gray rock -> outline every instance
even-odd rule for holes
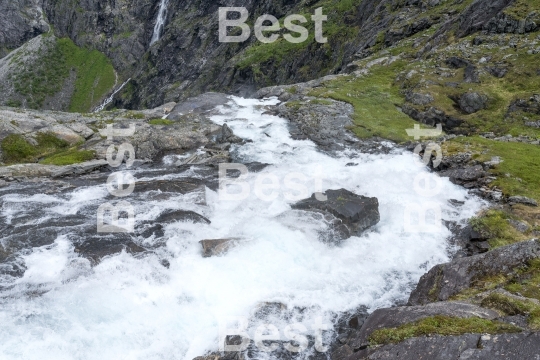
[[[474,65],[470,64],[465,68],[464,75],[464,82],[467,83],[478,83],[480,82],[478,69]]]
[[[487,96],[480,94],[476,92],[470,92],[462,95],[459,99],[458,104],[461,110],[468,114],[471,114],[477,112],[486,108],[488,100]]]
[[[510,219],[507,221],[518,231],[522,233],[524,233],[528,232],[531,228],[527,223],[521,221]]]
[[[0,29],[3,29],[0,33],[0,58],[4,57],[7,53],[7,51],[15,49],[24,44],[24,43],[38,35],[49,31],[49,26],[47,23],[43,12],[41,0],[11,0],[7,1],[0,1]]]
[[[343,224],[347,227],[352,235],[359,235],[367,229],[377,224],[380,220],[378,199],[361,196],[344,189],[337,190],[327,190],[325,194],[327,198],[326,202],[317,199],[317,195],[313,193],[312,197],[298,202],[292,205],[293,209],[309,211],[315,211],[325,213],[329,213],[341,220]]]
[[[240,137],[236,136],[227,124],[223,124],[221,130],[216,139],[217,144],[218,143],[240,143],[243,141]]]
[[[154,222],[163,224],[176,222],[183,221],[187,221],[195,223],[202,223],[209,224],[212,222],[205,217],[195,212],[186,210],[168,210],[159,215]]]
[[[421,278],[416,288],[411,294],[409,301],[409,305],[424,305],[433,302],[440,301],[444,301],[470,287],[474,281],[489,276],[502,275],[506,275],[528,264],[530,260],[540,258],[540,240],[530,240],[495,249],[486,253],[466,258],[457,259],[449,263],[437,265]]]
[[[234,247],[237,246],[240,240],[239,238],[229,238],[227,239],[213,239],[203,240],[199,241],[202,247],[203,253],[203,257],[207,257],[218,256],[225,254],[229,250]]]
[[[415,105],[424,106],[429,104],[434,101],[434,99],[432,95],[428,94],[424,94],[413,92],[411,92],[406,95],[406,100],[411,103]]]
[[[355,338],[350,342],[350,346],[356,350],[369,346],[369,338],[373,332],[380,329],[398,327],[402,325],[412,323],[425,318],[439,315],[463,318],[469,318],[473,317],[493,320],[499,316],[497,312],[466,303],[456,302],[439,302],[421,306],[410,306],[379,309],[372,313],[365,322]]]
[[[435,126],[439,124],[442,124],[444,130],[451,131],[456,128],[460,126],[463,122],[461,119],[448,115],[443,111],[433,107],[429,107],[426,111],[421,111],[405,103],[402,107],[402,111],[413,119],[421,123],[432,126]]]
[[[289,106],[285,103],[276,107],[276,114],[290,120],[291,124],[290,130],[292,138],[299,139],[310,139],[325,151],[343,150],[345,143],[350,143],[356,141],[347,129],[347,127],[353,124],[352,116],[354,112],[354,108],[349,104],[343,102],[327,100],[328,104],[322,104],[310,101],[310,98],[302,98],[302,101],[296,106]]]
[[[214,109],[220,105],[224,105],[230,101],[229,96],[225,94],[217,93],[211,93],[205,93],[195,97],[190,98],[180,103],[176,104],[168,116],[168,119],[175,120],[180,119],[180,116],[193,113],[198,114],[204,113]]]
[[[537,201],[533,199],[527,197],[521,196],[513,196],[508,198],[508,203],[512,205],[513,204],[522,204],[534,207],[537,207],[538,205]]]
[[[540,355],[540,332],[524,332],[523,333],[490,335],[468,334],[457,336],[443,336],[421,337],[409,339],[401,343],[387,345],[377,348],[368,348],[349,356],[348,360],[416,360],[420,359],[431,360],[465,359],[470,360],[509,360],[538,359]]]
[[[439,174],[443,177],[449,177],[452,182],[460,185],[467,182],[475,181],[487,175],[483,168],[480,164],[475,166],[467,166],[463,168],[453,169],[443,171]]]

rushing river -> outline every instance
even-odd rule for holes
[[[80,227],[95,228],[97,206],[110,200],[104,181],[95,181],[48,193],[40,189],[41,183],[11,185],[0,190],[0,221],[5,228],[29,227],[24,239],[29,245],[6,257],[2,267],[0,302],[0,359],[190,359],[217,349],[219,320],[231,316],[250,316],[262,302],[282,303],[289,309],[305,309],[301,320],[308,323],[317,316],[332,322],[332,314],[353,310],[364,304],[371,310],[405,301],[416,281],[431,266],[448,260],[452,250],[448,244],[449,230],[432,233],[406,232],[403,213],[408,205],[424,201],[414,188],[415,177],[423,173],[434,181],[436,177],[412,154],[396,148],[388,154],[370,155],[348,150],[332,156],[319,151],[315,144],[307,140],[292,140],[286,120],[264,113],[264,105],[276,104],[277,100],[252,100],[232,98],[231,106],[225,107],[212,119],[219,125],[227,123],[236,135],[252,141],[233,147],[234,160],[243,163],[256,162],[272,164],[257,173],[250,173],[245,180],[253,188],[261,174],[273,174],[281,183],[291,173],[305,174],[309,194],[318,191],[314,177],[322,179],[323,190],[345,188],[358,194],[379,198],[381,219],[378,225],[359,237],[352,237],[337,244],[320,241],[327,225],[306,212],[292,210],[283,190],[271,201],[261,200],[253,190],[247,199],[236,201],[220,200],[217,192],[207,187],[201,202],[201,193],[165,194],[154,191],[135,193],[126,199],[135,206],[137,222],[152,220],[165,210],[180,209],[193,211],[209,219],[210,224],[181,221],[164,225],[165,239],[136,239],[137,244],[153,251],[134,255],[125,251],[105,258],[95,266],[76,252],[74,245],[83,234]],[[443,178],[439,192],[428,199],[441,207],[444,220],[462,223],[480,209],[483,203]],[[152,181],[201,176],[196,167],[181,170],[173,165],[177,157],[169,155],[158,168],[131,171],[136,178]],[[246,240],[223,256],[202,258],[199,240],[235,237]],[[40,245],[39,238],[54,235],[53,244]],[[2,244],[5,248],[16,238],[3,233]],[[16,276],[7,270],[17,267],[25,269],[23,276]],[[286,319],[275,319],[277,329],[283,329]]]

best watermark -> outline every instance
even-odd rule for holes
[[[249,17],[249,11],[244,7],[219,7],[219,41],[225,43],[238,43],[247,41],[251,35],[251,30],[249,26],[246,22]],[[259,17],[254,24],[254,32],[256,37],[260,42],[267,43],[272,43],[279,39],[280,35],[276,33],[282,30],[281,24],[278,19],[272,15],[266,14]],[[308,29],[300,24],[305,24],[309,22],[304,15],[294,14],[286,17],[283,22],[283,27],[292,33],[283,34],[283,38],[290,43],[301,43],[306,41],[309,37],[309,33]],[[314,23],[314,34],[315,40],[319,43],[326,43],[327,41],[323,34],[323,22],[327,20],[327,16],[323,14],[323,8],[321,7],[316,9],[311,19]],[[228,35],[228,28],[237,28],[241,29],[241,35]],[[239,14],[239,19],[229,19],[229,13],[235,13]],[[291,35],[295,32],[296,36]]]

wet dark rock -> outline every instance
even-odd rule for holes
[[[76,242],[74,251],[81,256],[90,260],[95,265],[102,261],[102,259],[108,256],[114,255],[124,251],[131,254],[137,254],[146,252],[146,249],[134,243],[130,234],[124,233],[117,233],[115,234],[104,234],[100,236],[95,235],[86,237],[83,242]]]
[[[181,178],[177,179],[165,180],[160,180],[138,181],[135,186],[134,193],[144,193],[152,191],[167,192],[184,194],[192,192],[199,190],[204,187],[204,181],[196,178]]]
[[[421,278],[416,288],[412,293],[409,299],[409,304],[414,305],[424,305],[432,302],[441,301],[446,301],[451,297],[472,286],[474,281],[480,279],[490,276],[502,275],[506,275],[528,264],[530,260],[540,258],[540,240],[531,240],[495,249],[483,254],[477,255],[470,257],[457,259],[449,263],[437,265]]]
[[[533,199],[527,197],[521,196],[513,196],[508,198],[508,203],[512,205],[513,204],[521,204],[530,206],[535,207],[539,206],[538,205],[537,201]]]
[[[156,223],[160,223],[164,224],[182,221],[188,221],[196,223],[205,223],[210,225],[211,221],[205,217],[195,212],[186,210],[168,210],[161,214],[155,221]]]
[[[373,312],[367,319],[355,338],[350,342],[350,346],[356,350],[369,346],[369,338],[374,331],[385,328],[391,328],[398,327],[405,324],[409,324],[425,318],[439,315],[452,317],[467,318],[480,318],[492,320],[500,316],[497,312],[466,303],[456,302],[439,302],[421,306],[409,306],[380,309]]]
[[[227,251],[234,247],[238,245],[238,244],[241,239],[237,238],[230,238],[226,239],[211,239],[198,241],[201,245],[203,252],[203,257],[208,257],[224,255]]]
[[[476,92],[469,92],[462,95],[461,96],[458,101],[459,108],[467,114],[471,114],[477,112],[486,108],[488,100],[487,96],[480,94]]]
[[[293,209],[309,211],[315,211],[325,213],[329,213],[342,221],[343,225],[347,227],[352,235],[359,235],[367,229],[375,225],[380,221],[379,206],[378,199],[361,196],[344,189],[337,190],[327,190],[325,194],[327,201],[321,201],[317,199],[317,194],[313,194],[312,197],[298,202],[292,205]]]
[[[331,355],[331,359],[334,360],[344,360],[354,353],[350,346],[346,345],[344,345],[335,350]]]
[[[162,224],[158,224],[146,223],[148,224],[144,224],[138,228],[136,230],[137,235],[143,237],[141,238],[147,239],[153,237],[155,238],[153,239],[158,239],[164,237],[164,233]]]
[[[240,143],[244,141],[240,137],[236,136],[227,124],[223,124],[221,131],[218,135],[216,141],[218,143]]]

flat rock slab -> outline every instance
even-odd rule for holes
[[[208,92],[195,97],[190,98],[182,102],[177,104],[172,110],[168,116],[168,119],[175,120],[179,119],[183,115],[191,113],[203,113],[213,109],[220,105],[224,105],[230,101],[230,99],[228,95],[220,93],[216,93]]]
[[[447,300],[451,297],[471,287],[474,281],[485,277],[499,275],[505,275],[527,265],[531,260],[540,258],[540,240],[534,240],[526,241],[495,249],[489,252],[465,258],[457,259],[449,263],[437,265],[421,278],[416,288],[412,293],[409,299],[409,305],[422,305],[433,302]]]
[[[474,317],[492,320],[499,317],[497,312],[466,303],[456,302],[439,302],[421,306],[409,306],[379,309],[373,312],[364,323],[355,339],[351,341],[350,346],[354,349],[359,349],[369,345],[369,338],[373,332],[379,329],[397,327],[405,324],[409,324],[428,317],[439,315],[463,318],[469,318]]]
[[[325,194],[327,201],[319,201],[314,193],[311,198],[302,200],[297,203],[292,205],[293,209],[309,211],[316,211],[325,213],[329,213],[341,220],[344,225],[349,229],[351,235],[359,235],[367,229],[375,225],[380,221],[379,206],[378,199],[374,197],[367,197],[355,194],[345,189],[327,190]]]

